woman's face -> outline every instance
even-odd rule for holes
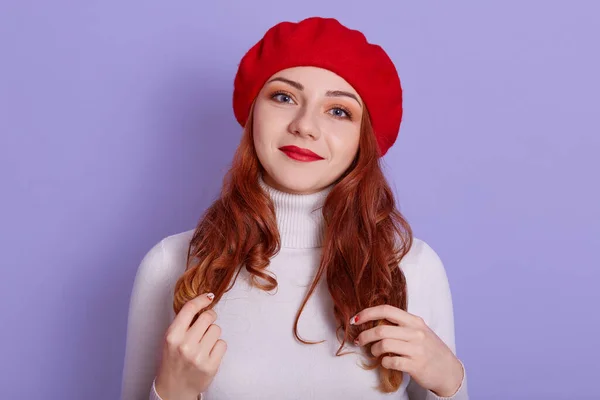
[[[349,83],[331,71],[315,67],[295,67],[280,71],[269,78],[256,98],[253,114],[253,138],[259,161],[265,170],[264,179],[267,184],[282,191],[299,194],[313,193],[327,187],[343,174],[352,162],[357,152],[361,127],[362,107],[362,99]],[[294,148],[284,148],[286,145],[313,151],[319,158],[299,158]]]

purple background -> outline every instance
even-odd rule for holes
[[[397,193],[400,207],[419,236],[436,250],[446,265],[454,296],[458,353],[469,369],[471,396],[475,399],[598,399],[600,274],[599,104],[599,8],[594,1],[410,2],[370,2],[367,10],[363,1],[327,2],[76,1],[17,1],[0,3],[0,220],[2,329],[0,335],[0,397],[9,399],[115,399],[119,397],[130,291],[140,258],[161,238],[194,227],[201,213],[217,193],[241,133],[231,110],[232,83],[240,57],[275,23],[317,15],[335,17],[384,47],[398,68],[405,92],[405,116],[397,143],[385,157],[386,171]]]

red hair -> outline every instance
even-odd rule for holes
[[[351,165],[336,182],[326,199],[322,209],[325,225],[325,233],[320,264],[315,278],[297,313],[294,325],[294,336],[304,344],[316,344],[322,342],[308,342],[300,338],[297,331],[299,317],[322,276],[325,275],[329,292],[333,300],[338,339],[341,344],[335,355],[345,355],[339,352],[347,341],[352,341],[363,331],[389,322],[385,320],[373,321],[356,326],[349,324],[350,318],[364,308],[385,304],[407,310],[406,280],[399,264],[412,245],[413,237],[410,226],[396,207],[393,194],[380,167],[379,150],[366,108],[362,118],[358,152]],[[242,266],[250,273],[252,285],[266,292],[277,288],[277,280],[265,271],[272,257],[280,251],[280,240],[273,203],[258,183],[259,174],[265,173],[253,148],[252,109],[240,143],[237,149],[230,169],[225,176],[220,196],[204,213],[195,231],[189,247],[186,270],[175,285],[173,307],[176,315],[186,302],[202,293],[211,292],[215,294],[215,299],[208,308],[212,308],[226,292],[232,288]],[[362,347],[369,362],[362,367],[371,370],[379,366],[380,383],[379,390],[383,392],[396,392],[402,383],[402,372],[381,367],[381,360],[387,353],[376,357],[372,357],[370,344]]]

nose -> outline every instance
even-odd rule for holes
[[[307,108],[302,109],[304,110],[299,110],[296,116],[290,124],[289,129],[292,134],[299,135],[305,137],[309,137],[316,141],[320,137],[320,133],[319,128],[314,116]]]

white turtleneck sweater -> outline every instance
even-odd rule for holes
[[[259,177],[259,184],[268,192],[274,203],[281,242],[281,251],[271,258],[268,269],[275,274],[278,284],[276,294],[270,294],[248,285],[247,272],[243,268],[234,286],[214,307],[218,316],[215,323],[222,328],[221,338],[227,343],[228,349],[210,386],[201,396],[202,400],[299,399],[306,400],[357,399],[435,400],[444,399],[421,387],[406,373],[399,391],[385,395],[375,389],[379,380],[377,370],[367,371],[358,366],[363,357],[359,348],[347,343],[343,351],[354,350],[356,354],[335,356],[340,344],[336,337],[332,302],[323,277],[300,316],[298,330],[300,337],[309,341],[327,340],[322,344],[308,345],[298,342],[293,335],[293,321],[317,269],[322,249],[324,221],[320,210],[312,211],[322,205],[332,186],[314,194],[302,195],[284,193],[268,186]],[[176,281],[185,270],[187,253],[193,230],[163,238],[146,254],[138,268],[130,300],[122,388],[122,400],[161,400],[153,387],[165,333],[175,316],[172,309],[173,292]],[[444,266],[434,250],[423,241],[415,238],[411,249],[400,263],[407,280],[408,312],[423,317],[428,326],[455,352],[454,320],[451,294]],[[466,374],[459,391],[448,400],[468,400]]]

